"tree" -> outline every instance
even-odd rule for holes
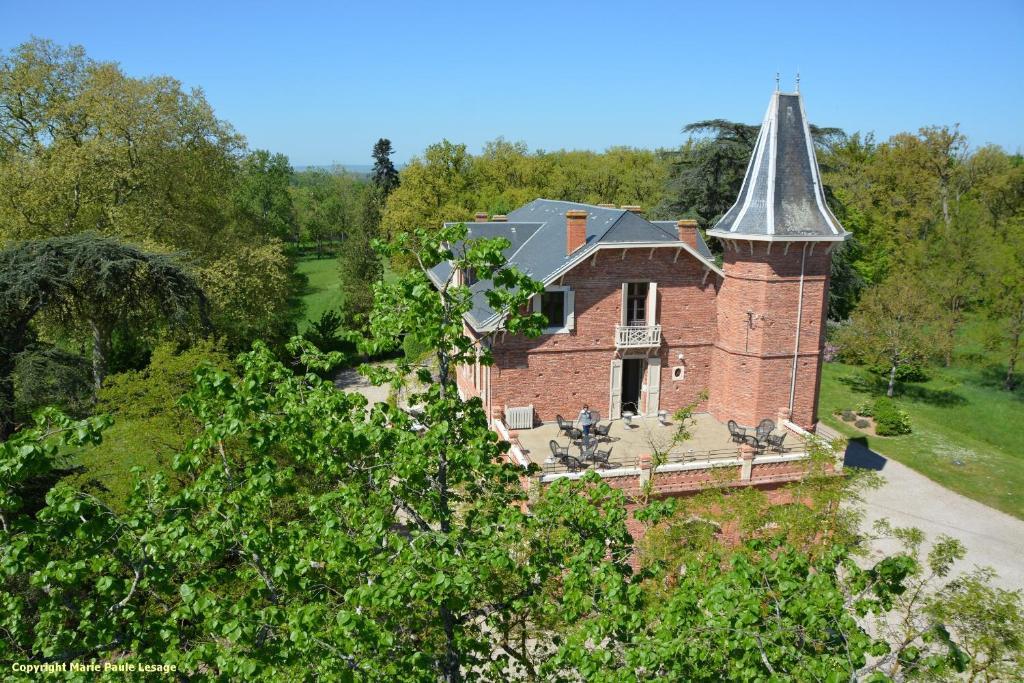
[[[200,90],[185,90],[179,81],[166,76],[133,79],[116,64],[91,60],[80,46],[64,47],[35,38],[0,56],[0,211],[0,241],[38,239],[89,232],[145,246],[148,251],[186,253],[195,265],[212,271],[240,266],[252,280],[273,279],[277,273],[256,270],[273,259],[239,265],[237,253],[243,249],[274,250],[284,257],[284,246],[272,233],[288,234],[287,159],[264,152],[246,153],[244,140],[228,123],[218,118]],[[219,287],[212,303],[223,309],[244,294],[229,280]],[[276,326],[272,319],[250,319],[235,328],[260,329]],[[276,290],[278,300],[265,307],[274,310],[287,305],[288,291]],[[248,347],[253,338],[231,340],[234,346]]]
[[[188,326],[206,321],[206,301],[204,293],[192,275],[173,256],[149,253],[109,238],[85,233],[65,237],[17,242],[0,251],[0,281],[5,285],[0,293],[0,310],[8,313],[2,324],[5,351],[4,384],[9,387],[15,357],[28,345],[31,321],[42,312],[50,322],[69,332],[84,332],[90,337],[94,391],[99,391],[106,373],[112,332],[119,325],[142,329],[160,322],[174,326]],[[3,422],[9,430],[13,394],[11,389],[5,389]]]
[[[381,138],[375,143],[372,153],[374,164],[371,174],[371,180],[382,202],[387,199],[391,192],[399,186],[400,182],[399,174],[391,159],[393,153],[392,142],[385,138]]]
[[[91,230],[135,241],[153,241],[201,253],[214,249],[230,225],[225,214],[244,142],[228,124],[216,118],[201,91],[184,92],[179,82],[166,76],[138,79],[127,77],[116,64],[90,60],[81,47],[60,47],[49,41],[34,39],[14,48],[9,55],[0,55],[0,194],[6,198],[0,205],[0,230],[6,239],[40,238]]]
[[[837,340],[842,354],[846,357],[883,365],[890,368],[887,395],[893,397],[897,369],[922,363],[935,353],[937,346],[935,328],[940,314],[928,292],[922,290],[916,278],[910,274],[893,275],[884,282],[867,290],[852,317],[850,325],[839,332]]]
[[[234,203],[243,221],[251,222],[255,232],[281,240],[292,239],[298,242],[296,217],[289,186],[294,171],[284,154],[272,154],[265,150],[255,150],[242,159],[238,181],[234,196]]]
[[[984,313],[997,330],[996,339],[1006,347],[1007,368],[1003,383],[1005,390],[1013,390],[1017,384],[1017,365],[1021,354],[1022,340],[1024,336],[1024,215],[1019,215],[1004,222],[1003,230],[991,232],[978,251],[985,256],[979,259],[979,267],[984,277]]]

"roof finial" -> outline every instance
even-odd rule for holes
[[[775,90],[777,93],[780,89],[780,76],[779,72],[776,72],[775,82],[776,88],[775,86]]]
[[[798,71],[796,74],[796,92],[799,93],[800,87],[800,75]]]

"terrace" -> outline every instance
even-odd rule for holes
[[[512,444],[511,459],[523,465],[534,463],[540,467],[539,481],[544,484],[562,477],[578,477],[590,469],[607,479],[632,478],[641,482],[650,475],[651,453],[667,453],[664,463],[655,469],[658,476],[675,473],[673,479],[690,481],[695,485],[682,488],[699,488],[713,478],[720,481],[721,475],[712,477],[711,471],[736,469],[735,480],[752,483],[781,477],[790,480],[800,477],[808,461],[807,440],[811,435],[789,422],[777,426],[774,434],[785,435],[782,448],[757,448],[734,441],[727,426],[706,413],[697,413],[689,430],[691,438],[677,444],[672,443],[678,427],[670,418],[635,417],[628,423],[622,419],[611,421],[608,439],[599,441],[598,449],[610,451],[607,463],[585,460],[578,442],[571,442],[556,423],[546,423],[533,429],[509,431],[500,422],[496,426],[500,435]],[[580,461],[582,468],[552,456],[551,441],[568,450],[569,454]]]

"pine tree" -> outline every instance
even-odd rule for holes
[[[375,161],[371,177],[372,183],[378,191],[381,204],[385,199],[399,184],[399,174],[391,159],[393,153],[392,142],[386,138],[380,138],[374,146],[372,154]]]

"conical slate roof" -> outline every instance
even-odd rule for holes
[[[812,139],[800,93],[781,93],[776,90],[772,97],[758,136],[737,201],[708,234],[719,238],[776,241],[843,241],[849,236],[828,208],[823,191]]]

